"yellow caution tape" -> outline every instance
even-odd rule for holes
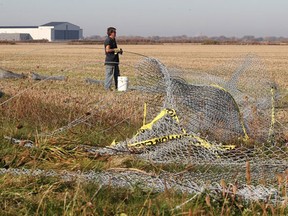
[[[229,149],[233,149],[237,146],[231,145],[227,145],[219,147],[211,144],[205,140],[195,135],[191,134],[187,134],[185,130],[181,129],[183,133],[181,134],[174,134],[168,135],[161,137],[154,138],[143,141],[138,142],[129,144],[127,144],[128,148],[134,148],[138,149],[150,146],[153,146],[162,143],[169,142],[167,141],[179,140],[185,137],[189,137],[194,139],[197,141],[192,143],[195,146],[200,146],[209,149],[215,149],[222,151],[231,150]],[[149,123],[145,125],[142,126],[138,132],[134,137],[136,137],[141,133],[145,132],[147,130],[152,130],[154,124],[167,115],[168,115],[178,123],[179,123],[179,119],[175,110],[173,109],[164,109]]]
[[[142,141],[135,143],[129,144],[126,146],[133,148],[141,148],[149,146],[156,145],[162,143],[163,143],[174,140],[181,139],[184,137],[187,137],[187,134],[177,134],[173,135],[169,135],[157,138],[150,139],[148,140]]]
[[[116,146],[116,143],[117,145],[115,138],[112,143],[110,145],[111,147]]]
[[[140,149],[145,147],[154,146],[159,144],[164,143],[175,140],[180,140],[186,137],[196,139],[191,142],[192,145],[197,146],[203,147],[207,149],[213,150],[224,151],[235,149],[237,147],[234,145],[230,145],[216,146],[197,136],[192,134],[175,134],[173,135],[169,135],[161,137],[150,139],[143,141],[142,141],[135,143],[127,144],[128,148]]]
[[[175,110],[173,109],[163,109],[151,122],[142,126],[135,136],[139,135],[141,133],[145,132],[147,130],[152,130],[153,125],[165,116],[168,115],[172,117],[178,124],[179,122],[179,120]]]
[[[269,137],[268,135],[270,142],[271,140],[271,139],[274,133],[274,126],[276,121],[275,116],[275,92],[273,86],[270,91],[271,93],[271,103],[272,107],[271,114],[271,122],[269,132]]]
[[[127,147],[133,149],[141,149],[146,147],[153,146],[175,140],[180,140],[186,137],[193,138],[194,140],[190,143],[195,146],[199,146],[213,151],[215,150],[218,151],[225,151],[234,149],[237,147],[234,145],[230,145],[216,146],[201,138],[193,134],[187,134],[185,130],[181,128],[182,134],[172,134],[160,137],[150,139],[134,143],[127,144]],[[166,108],[161,111],[151,122],[142,126],[134,137],[135,138],[136,137],[141,133],[143,133],[148,130],[152,130],[154,124],[160,120],[167,115],[168,115],[177,123],[179,123],[179,119],[175,110],[173,109],[168,109]],[[146,104],[144,107],[144,119],[146,119]],[[115,139],[111,145],[111,146],[115,146],[116,144]],[[143,121],[144,123],[147,121]]]
[[[143,125],[147,124],[146,123],[147,111],[147,103],[144,103],[144,112],[143,121]]]

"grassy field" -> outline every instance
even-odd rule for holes
[[[100,86],[85,84],[85,78],[104,79],[104,56],[103,47],[98,45],[35,44],[0,45],[0,67],[19,73],[29,74],[35,72],[45,75],[64,75],[68,78],[64,81],[54,81],[37,82],[30,79],[18,80],[0,80],[0,88],[6,95],[0,99],[0,103],[21,92],[19,96],[0,107],[0,168],[33,168],[77,171],[96,170],[105,170],[118,167],[135,168],[148,171],[157,172],[171,168],[137,160],[131,157],[123,158],[98,158],[84,153],[80,153],[74,150],[77,145],[84,144],[95,146],[107,146],[114,140],[124,140],[134,134],[137,129],[141,126],[143,113],[141,96],[131,92],[123,93],[107,92]],[[171,191],[158,194],[152,194],[136,188],[132,190],[114,189],[107,187],[99,189],[99,185],[90,183],[64,182],[54,178],[12,177],[8,175],[0,177],[0,215],[116,215],[122,213],[129,215],[167,215],[172,214],[170,210],[192,196]],[[237,57],[252,53],[261,57],[265,62],[267,71],[279,85],[282,91],[288,91],[288,46],[215,46],[167,44],[163,45],[123,45],[124,54],[121,58],[121,74],[128,76],[133,81],[135,64],[141,60],[140,56],[129,53],[124,50],[157,58],[167,66],[189,70],[208,71]],[[287,212],[284,206],[274,206],[263,203],[230,202],[224,198],[218,202],[211,204],[207,201],[207,197],[200,197],[173,213],[174,215],[228,215],[281,214]],[[48,133],[64,126],[82,115],[92,115],[88,121],[64,132],[48,138],[39,136],[43,133]],[[12,146],[3,136],[34,140],[39,148],[31,151],[20,147]],[[288,96],[282,100],[283,104],[288,104]],[[288,120],[287,110],[281,114]],[[97,102],[100,109],[92,110]],[[177,167],[179,172],[187,167]]]

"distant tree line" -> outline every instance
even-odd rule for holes
[[[288,38],[282,37],[265,37],[245,36],[240,38],[236,37],[229,37],[223,36],[213,37],[203,36],[191,37],[184,35],[179,36],[173,36],[169,37],[155,36],[148,37],[138,36],[118,36],[117,39],[118,43],[125,44],[152,44],[175,43],[197,43],[207,45],[228,44],[253,44],[257,45],[266,44],[271,45],[288,44]],[[95,35],[95,36],[86,37],[82,42],[86,43],[94,43],[99,44],[106,40],[104,36]]]
[[[41,39],[43,40],[32,40],[18,41],[1,40],[3,41],[0,40],[0,45],[14,45],[18,43],[28,43],[26,44],[33,43],[48,43],[49,41],[45,39]]]
[[[244,45],[288,45],[288,37],[273,37],[275,36],[267,37],[257,37],[253,36],[233,37],[219,36],[215,37],[201,36],[191,37],[184,35],[179,36],[169,36],[171,37],[155,36],[146,37],[140,36],[118,36],[117,40],[119,44],[154,44],[177,43],[191,43],[207,45],[231,45],[235,44]],[[94,35],[96,36],[90,36],[85,38],[81,40],[77,40],[68,42],[70,44],[103,44],[104,40],[105,40],[105,36]],[[30,40],[28,41],[0,41],[0,45],[9,44],[15,44],[19,42],[22,43],[48,43],[48,40]]]

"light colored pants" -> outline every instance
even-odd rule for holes
[[[115,84],[115,88],[118,89],[118,76],[120,76],[120,72],[119,67],[118,65],[106,65],[106,70],[105,81],[104,86],[106,90],[109,90],[111,88],[112,82],[113,76],[114,78]]]

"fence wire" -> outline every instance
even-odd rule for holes
[[[288,148],[277,140],[285,128],[276,123],[282,121],[277,118],[277,108],[279,89],[266,70],[263,63],[257,56],[249,55],[205,73],[169,68],[154,58],[144,57],[135,68],[135,79],[132,83],[135,94],[139,94],[145,105],[143,125],[134,136],[102,148],[85,146],[85,151],[95,154],[112,156],[133,155],[137,158],[158,164],[192,164],[194,169],[181,173],[169,173],[163,172],[158,175],[129,170],[123,171],[110,171],[81,173],[18,169],[0,169],[0,174],[54,176],[68,180],[78,178],[89,181],[94,181],[102,185],[109,183],[116,187],[131,187],[135,184],[144,190],[151,189],[156,192],[160,192],[166,189],[174,189],[180,192],[199,193],[207,191],[211,194],[221,191],[240,196],[246,199],[255,201],[260,200],[276,202],[287,200],[288,172]],[[101,100],[101,105],[93,107],[96,111],[104,106]],[[227,186],[220,185],[222,178],[226,180]],[[78,120],[66,126],[69,127],[78,124]],[[81,123],[90,117],[78,118]],[[54,132],[61,132],[64,127]]]

